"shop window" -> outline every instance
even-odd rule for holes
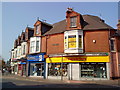
[[[70,17],[70,27],[76,27],[77,23],[77,17],[75,15],[74,17]]]
[[[69,64],[66,64],[64,63],[61,68],[61,63],[51,63],[49,64],[48,65],[48,76],[62,76],[60,75],[65,76],[67,76],[67,71],[68,73],[67,66]]]
[[[33,64],[33,62],[30,66],[30,75],[33,76],[43,76],[44,74],[44,64],[43,63],[39,64]]]
[[[106,69],[106,64],[104,63],[81,63],[81,77],[86,78],[107,78]]]
[[[115,51],[115,40],[113,39],[110,40],[111,44],[111,51]]]
[[[36,41],[36,51],[39,51],[39,41]]]
[[[76,35],[71,35],[69,36],[68,37],[68,48],[76,48]]]

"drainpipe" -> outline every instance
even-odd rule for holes
[[[109,54],[110,58],[110,65],[109,74],[110,74],[108,78],[109,80],[111,75],[112,77],[112,74],[113,70],[111,66],[112,66],[112,59],[111,46],[111,40],[110,42],[111,38],[110,35],[111,37],[110,32],[110,28],[109,31],[109,46],[110,54],[109,52],[110,56]]]

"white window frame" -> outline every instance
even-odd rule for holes
[[[41,48],[40,49],[41,44],[40,46],[41,38],[42,37],[31,37],[30,40],[30,53],[36,53],[42,51],[40,50]],[[37,45],[36,47],[38,40],[39,42],[39,50],[37,50]],[[31,43],[34,42],[34,45]]]
[[[70,27],[76,27],[77,25],[77,16],[72,16],[74,17],[70,17]]]
[[[112,52],[115,52],[116,51],[115,42],[115,38],[111,38],[110,41],[110,48]],[[112,45],[111,41],[113,41],[113,45]],[[112,48],[113,47],[113,50]]]
[[[36,28],[36,34],[39,34],[40,26],[41,25],[37,25]]]
[[[38,39],[36,42],[36,52],[38,52],[40,48],[40,44],[39,46],[40,43]]]
[[[64,53],[83,53],[83,30],[72,30],[68,31],[65,31],[64,34]],[[68,45],[68,37],[72,35],[76,35],[76,48],[69,48]],[[79,46],[79,34],[81,37],[81,49]],[[66,37],[66,41],[65,39]]]

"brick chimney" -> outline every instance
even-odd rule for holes
[[[66,30],[70,30],[81,29],[83,28],[83,25],[82,24],[84,20],[83,21],[82,15],[76,12],[71,8],[67,8],[66,15],[66,21],[67,23]]]
[[[120,19],[118,20],[117,29],[120,30]]]

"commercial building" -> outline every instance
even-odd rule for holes
[[[116,63],[120,60],[119,59],[115,59],[120,55],[115,55],[113,54],[116,53],[120,53],[116,51],[120,48],[115,47],[119,44],[117,43],[113,43],[113,39],[115,42],[119,42],[119,34],[116,40],[114,36],[117,32],[117,30],[106,24],[105,21],[100,18],[96,16],[88,15],[82,15],[74,11],[70,8],[66,11],[66,19],[57,23],[53,24],[54,27],[49,31],[45,34],[47,38],[47,45],[46,43],[47,48],[46,52],[48,56],[46,59],[46,76],[49,80],[49,78],[77,80],[89,80],[94,79],[101,80],[99,79],[105,80],[118,77],[120,76],[120,74],[118,74],[120,69],[119,69],[115,67],[119,65]],[[110,56],[114,55],[114,57],[114,59]]]
[[[29,50],[30,50],[29,54],[27,55],[28,69],[28,76],[39,76],[43,78],[45,78],[45,64],[46,66],[45,61],[44,55],[47,53],[41,50],[42,46],[44,46],[42,43],[42,35],[48,31],[52,28],[52,25],[49,24],[41,21],[39,20],[38,19],[34,25],[34,36],[30,38],[30,46]]]
[[[118,22],[118,30],[113,28],[105,23],[105,21],[97,16],[89,15],[81,15],[80,13],[76,12],[71,8],[67,8],[69,9],[66,12],[66,18],[63,20],[52,25],[42,21],[38,20],[36,22],[34,25],[34,35],[29,38],[28,51],[27,55],[26,56],[26,75],[29,76],[39,76],[48,79],[57,79],[82,80],[106,80],[120,77],[120,45],[119,47],[120,41],[120,37],[119,26],[120,24]],[[17,45],[15,44],[14,48],[15,49],[10,52],[12,53],[16,53],[16,47]],[[18,52],[20,47],[19,46],[17,50]],[[17,58],[17,60],[20,59],[21,61],[21,58]],[[14,41],[17,42],[19,41]]]

